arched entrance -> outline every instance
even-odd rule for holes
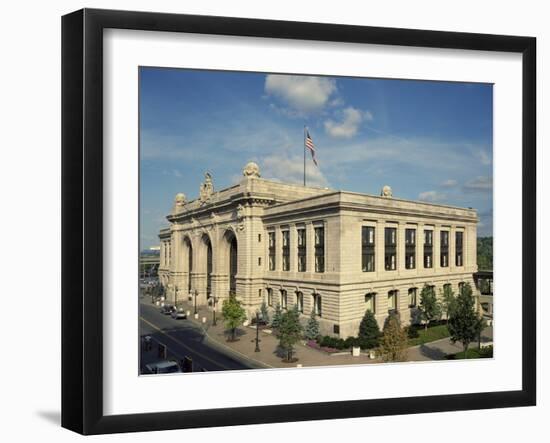
[[[186,249],[187,249],[187,290],[188,294],[190,294],[192,290],[192,285],[191,274],[193,270],[193,250],[192,245],[188,237],[187,236],[184,240],[184,244]]]
[[[238,270],[237,249],[237,240],[234,234],[230,240],[229,257],[229,295],[236,295],[236,278]]]
[[[210,240],[208,236],[204,236],[203,240],[206,244],[206,290],[207,298],[210,298],[212,294],[212,245]]]

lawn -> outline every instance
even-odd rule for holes
[[[468,349],[467,356],[468,359],[485,358],[493,358],[493,346],[489,346],[478,351],[477,347]],[[446,359],[452,360],[459,359],[464,359],[465,355],[463,351],[456,354],[447,355]]]
[[[446,324],[440,324],[429,327],[426,331],[423,326],[419,327],[414,327],[417,332],[418,337],[409,338],[409,346],[415,346],[438,340],[449,337],[449,332],[447,328]]]

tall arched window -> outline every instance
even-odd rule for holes
[[[299,291],[297,292],[296,293],[296,302],[297,308],[300,313],[303,313],[304,311],[303,297],[303,293]]]

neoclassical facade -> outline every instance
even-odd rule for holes
[[[437,294],[448,284],[456,293],[466,281],[475,289],[472,275],[477,269],[476,259],[477,215],[476,210],[394,198],[390,186],[384,186],[379,196],[288,184],[262,179],[257,165],[249,162],[244,169],[241,183],[215,192],[212,177],[207,172],[199,191],[199,198],[188,202],[184,194],[176,194],[172,213],[166,217],[170,226],[159,233],[161,245],[159,276],[171,299],[176,302],[196,293],[198,305],[217,304],[234,293],[252,317],[264,300],[272,310],[279,303],[283,309],[290,309],[296,304],[306,319],[314,311],[318,317],[322,334],[345,337],[357,334],[359,324],[366,310],[372,310],[381,326],[391,310],[398,311],[403,322],[413,321],[423,285],[433,286]]]

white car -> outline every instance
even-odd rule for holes
[[[179,319],[186,319],[187,317],[186,313],[182,307],[178,308],[173,308],[171,313],[171,317],[174,319],[178,320]]]
[[[163,360],[145,365],[145,374],[160,374],[177,373],[182,372],[177,362]]]

